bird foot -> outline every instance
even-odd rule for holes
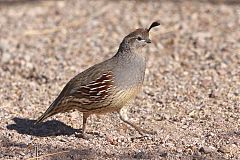
[[[151,131],[143,129],[139,129],[136,131],[138,131],[140,135],[144,136],[155,135],[157,134],[157,131]]]
[[[75,133],[75,137],[84,139],[87,140],[92,139],[95,137],[93,135],[85,133]]]

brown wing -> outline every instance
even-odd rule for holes
[[[61,103],[60,106],[67,106],[75,108],[78,108],[79,110],[86,111],[93,110],[105,106],[103,105],[108,105],[109,100],[105,101],[110,95],[113,88],[114,78],[112,72],[105,72],[107,73],[103,73],[100,77],[93,81],[85,85],[77,86],[72,88],[67,95],[63,98]]]
[[[36,123],[40,122],[49,117],[55,114],[62,112],[66,112],[73,109],[78,109],[84,112],[84,111],[88,111],[96,109],[103,107],[107,105],[110,105],[111,101],[105,101],[109,96],[113,88],[114,78],[112,72],[108,71],[110,72],[103,73],[100,77],[95,80],[90,82],[90,83],[83,85],[73,84],[74,81],[70,81],[64,88],[60,94],[41,117],[39,117]]]

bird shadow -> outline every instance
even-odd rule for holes
[[[72,135],[79,131],[79,129],[75,129],[61,122],[56,120],[52,120],[48,121],[38,124],[33,124],[37,121],[24,118],[15,117],[15,118],[11,119],[16,123],[8,125],[7,124],[7,129],[11,130],[15,130],[20,134],[24,134],[31,135],[39,137],[55,136],[64,135]]]

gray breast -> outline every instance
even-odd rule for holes
[[[117,66],[114,67],[115,73],[114,71],[115,77],[115,84],[119,87],[124,89],[126,88],[133,87],[137,85],[142,84],[144,80],[146,64],[145,59],[144,57],[136,55],[137,56],[131,57],[131,58],[121,62],[122,63],[117,63]]]

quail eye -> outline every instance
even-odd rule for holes
[[[144,40],[140,37],[141,36],[137,37],[137,40],[142,41],[140,40]]]

